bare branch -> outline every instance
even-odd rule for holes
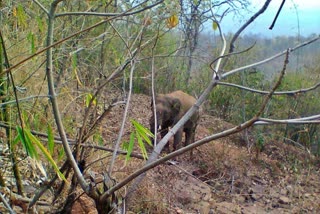
[[[233,55],[237,55],[248,51],[254,47],[256,43],[253,44],[253,45],[248,48],[247,49],[236,52],[229,53],[222,56],[220,56],[213,60],[210,64],[210,68],[214,70],[212,67],[215,62],[219,59],[221,58],[225,58]]]
[[[294,119],[280,120],[265,118],[259,118],[258,121],[253,125],[264,125],[281,124],[319,124],[320,122],[320,120],[310,120],[305,120],[305,118]],[[318,118],[320,119],[320,115],[318,115]]]
[[[33,2],[34,2],[48,15],[49,15],[49,11],[39,2],[37,0],[33,0]]]
[[[11,104],[17,104],[17,101],[20,102],[28,101],[32,99],[45,98],[49,98],[49,96],[47,95],[33,95],[28,97],[27,97],[16,100],[11,100],[6,102],[0,103],[0,107]]]
[[[232,53],[234,50],[234,43],[240,35],[242,31],[246,28],[259,16],[266,10],[269,5],[271,1],[272,0],[266,0],[265,3],[261,9],[256,13],[241,27],[239,29],[235,34],[232,39],[230,45],[229,53]]]
[[[55,95],[55,91],[53,75],[53,65],[52,61],[53,55],[53,48],[48,48],[46,53],[47,57],[46,64],[46,73],[48,85],[48,91],[52,107],[53,113],[59,134],[61,138],[66,155],[68,159],[81,186],[84,191],[88,194],[90,193],[90,188],[83,176],[77,164],[70,148],[64,127],[59,109],[57,100]],[[58,0],[51,4],[50,11],[48,17],[48,30],[46,43],[48,47],[50,47],[53,43],[54,16],[57,5],[60,1]],[[94,194],[93,197],[97,197]]]
[[[317,84],[313,86],[308,88],[300,89],[289,91],[284,91],[274,92],[274,95],[282,95],[295,96],[302,93],[306,93],[313,90],[317,89],[320,85],[320,83],[317,83]],[[266,94],[270,93],[268,91],[264,91],[255,89],[248,87],[242,86],[237,84],[225,82],[220,82],[217,84],[222,85],[229,86],[237,88],[248,91],[255,93],[262,94]]]
[[[113,154],[110,164],[108,172],[110,176],[111,176],[114,164],[117,154],[118,149],[120,145],[123,133],[126,120],[130,104],[132,91],[133,79],[133,72],[135,68],[135,64],[134,60],[132,61],[131,62],[130,79],[128,96],[127,99],[126,105],[122,122],[121,127],[119,132],[118,137]]]
[[[272,30],[279,15],[281,10],[282,10],[283,6],[285,2],[285,0],[282,0],[282,2],[280,6],[274,19],[270,27],[268,28],[271,30]]]

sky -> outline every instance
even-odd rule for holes
[[[314,33],[316,34],[320,34],[320,0],[286,0],[273,29],[269,31],[269,28],[272,23],[281,4],[282,0],[272,0],[269,6],[265,12],[255,20],[255,22],[248,27],[243,33],[246,34],[250,33],[255,34],[259,34],[266,37],[271,37],[283,35],[288,36],[295,36],[299,35],[304,36],[308,36]],[[242,18],[225,17],[221,24],[224,32],[234,32],[236,30],[252,16],[256,12],[263,6],[265,0],[251,0],[252,4],[250,8],[251,13],[243,14]]]

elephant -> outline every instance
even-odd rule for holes
[[[170,130],[168,129],[174,126],[195,103],[196,99],[180,90],[167,94],[160,94],[156,96],[155,101],[156,108],[157,130],[159,130],[162,139],[168,132]],[[193,142],[195,138],[195,132],[197,125],[199,117],[199,111],[196,111],[191,117],[184,125],[183,127],[178,130],[174,136],[173,150],[175,151],[178,147],[182,140],[183,131],[185,134],[185,146]],[[150,129],[153,134],[155,133],[155,122],[153,106],[153,102],[151,102],[152,111],[152,115],[150,119]],[[170,151],[169,147],[169,143],[166,144],[166,150]]]

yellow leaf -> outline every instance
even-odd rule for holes
[[[174,27],[179,23],[178,16],[174,14],[175,15],[173,15],[168,18],[167,19],[167,24],[168,28],[173,28]]]
[[[14,17],[18,16],[17,15],[17,11],[16,7],[14,7],[12,12]]]
[[[73,70],[75,74],[77,81],[80,86],[84,86],[83,85],[80,80],[78,74],[77,70],[75,67]]]
[[[214,22],[213,20],[212,27],[214,31],[217,30],[218,26],[218,24],[215,20]]]

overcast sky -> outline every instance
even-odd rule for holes
[[[278,35],[296,36],[298,35],[307,36],[313,33],[320,34],[320,0],[286,0],[284,5],[278,18],[273,30],[269,30],[269,26],[271,25],[274,18],[281,4],[282,0],[272,0],[267,10],[260,16],[256,20],[250,27],[245,30],[244,34],[249,33],[260,34],[269,37],[280,36]],[[236,30],[244,23],[257,11],[263,6],[265,0],[251,0],[252,4],[250,9],[253,13],[244,14],[243,18],[233,19],[233,21],[231,17],[223,20],[221,24],[224,31],[226,33],[230,31],[234,32]]]

